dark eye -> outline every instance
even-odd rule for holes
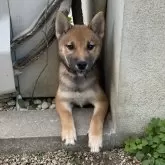
[[[88,42],[87,45],[87,49],[90,50],[91,50],[96,46],[92,43]]]
[[[74,48],[74,44],[70,43],[72,44],[67,44],[66,46],[69,50],[73,50]]]

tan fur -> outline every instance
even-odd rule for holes
[[[88,55],[85,52],[85,47],[88,40],[94,40],[95,42],[95,44],[100,45],[101,43],[97,36],[92,32],[91,31],[90,29],[85,26],[77,25],[75,25],[59,42],[60,45],[63,45],[70,42],[71,41],[72,41],[76,44],[76,48],[77,48],[74,55],[79,57],[80,58],[84,58],[84,56]],[[63,48],[63,46],[60,50],[60,52],[66,55],[67,55],[71,52],[66,49]],[[97,47],[97,50],[92,50],[98,52],[100,51],[100,47]],[[99,54],[95,54],[93,55],[97,55]]]
[[[65,144],[74,144],[76,139],[76,133],[73,119],[72,114],[71,108],[67,105],[67,102],[65,102],[61,101],[59,97],[58,96],[57,94],[56,101],[56,108],[61,120],[62,132],[61,137],[62,135],[62,140],[66,140]]]
[[[60,63],[59,74],[59,86],[57,92],[55,101],[56,103],[56,109],[59,115],[61,122],[62,132],[61,134],[62,140],[65,140],[65,144],[74,144],[76,139],[76,131],[72,114],[72,103],[82,106],[89,103],[94,105],[94,110],[88,132],[89,136],[89,140],[88,145],[90,148],[91,152],[98,152],[102,146],[102,140],[104,119],[108,109],[108,103],[107,98],[99,84],[98,77],[98,72],[97,67],[92,68],[87,74],[75,73],[70,72],[67,68],[70,68],[71,65],[68,57],[75,58],[79,60],[86,60],[86,57],[90,57],[94,64],[100,54],[102,43],[102,38],[104,33],[103,29],[104,25],[103,14],[99,13],[94,17],[89,26],[81,25],[76,25],[72,27],[66,20],[62,14],[59,14],[56,21],[56,35],[58,38],[59,48],[59,52],[60,58],[64,61]],[[93,49],[89,51],[86,47],[88,42],[95,45]],[[67,49],[66,45],[74,43],[74,49],[72,50]]]

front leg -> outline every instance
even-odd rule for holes
[[[72,113],[71,104],[69,102],[63,101],[57,96],[56,101],[55,99],[56,105],[56,110],[59,115],[61,122],[61,128],[62,126],[61,135],[62,141],[66,140],[65,141],[65,144],[67,145],[71,144],[74,145],[77,138],[76,137],[76,131],[73,118]]]
[[[98,96],[96,100],[93,104],[94,106],[94,110],[90,125],[88,134],[89,138],[88,145],[90,147],[90,151],[93,152],[99,152],[101,147],[102,147],[102,143],[103,129],[104,120],[108,109],[108,101],[104,93],[102,91]]]

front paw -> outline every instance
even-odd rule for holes
[[[62,141],[65,141],[65,145],[74,145],[76,140],[77,140],[76,132],[75,128],[71,128],[73,129],[63,129],[62,132]]]
[[[88,145],[90,148],[90,152],[95,152],[95,153],[100,151],[100,148],[102,148],[102,136],[100,135],[90,135],[89,133],[89,140]]]

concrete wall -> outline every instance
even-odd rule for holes
[[[104,63],[105,76],[106,78],[105,84],[106,86],[107,95],[109,96],[110,100],[111,107],[112,123],[112,128],[111,133],[115,134],[117,130],[116,125],[118,122],[116,113],[118,108],[118,90],[119,76],[120,60],[122,40],[122,35],[123,19],[124,1],[122,0],[115,0],[117,1],[112,0],[108,0],[107,3],[106,24],[105,43]]]
[[[164,53],[165,43],[165,5],[164,0],[123,0],[108,0],[107,19],[108,29],[107,27],[106,50],[105,60],[106,64],[106,73],[108,78],[107,85],[107,90],[110,90],[112,114],[114,126],[114,133],[122,138],[126,135],[133,134],[138,134],[142,132],[144,127],[152,117],[160,117],[165,118],[165,57]],[[111,78],[111,87],[108,89],[110,81]],[[111,77],[109,76],[110,72],[112,72]],[[108,63],[113,65],[109,66],[108,67]]]

